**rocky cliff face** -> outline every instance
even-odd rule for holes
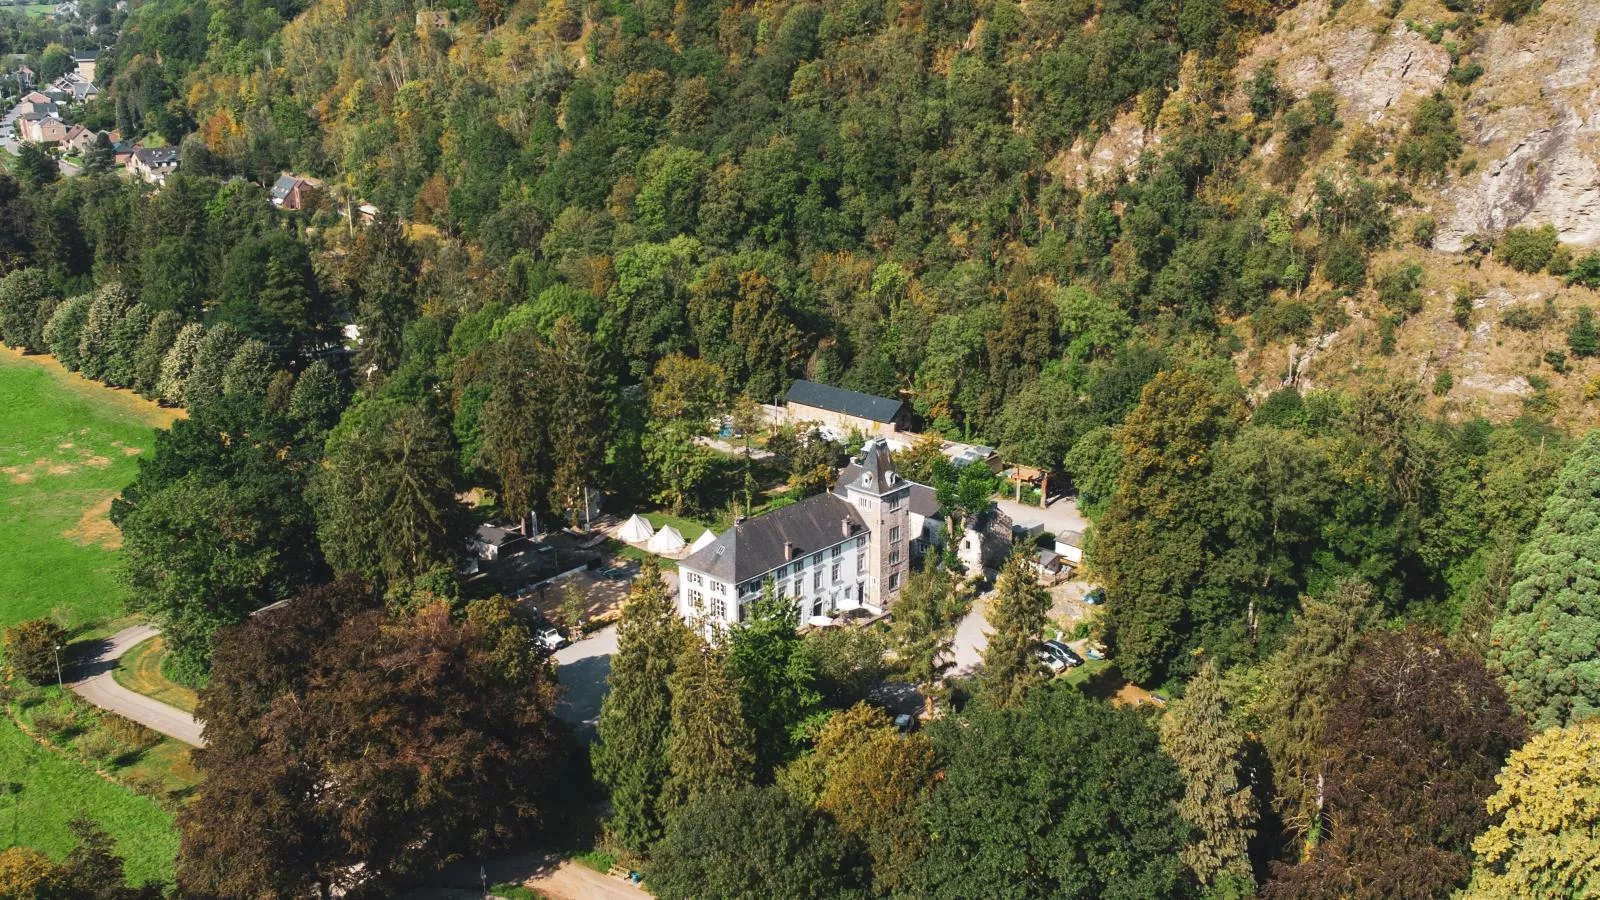
[[[1486,71],[1463,110],[1468,140],[1481,162],[1477,172],[1459,179],[1442,193],[1448,215],[1441,215],[1440,249],[1457,251],[1468,234],[1500,231],[1510,226],[1554,224],[1564,242],[1583,246],[1600,245],[1600,46],[1600,4],[1590,0],[1546,0],[1540,10],[1517,25],[1503,25],[1490,29],[1475,56]]]

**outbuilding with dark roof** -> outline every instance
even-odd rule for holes
[[[908,424],[908,415],[903,401],[868,394],[805,380],[796,380],[784,398],[789,422],[811,422],[837,427],[846,432],[856,431],[868,436],[883,436],[892,435]]]

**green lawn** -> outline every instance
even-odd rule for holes
[[[691,543],[707,530],[707,526],[702,523],[685,517],[659,512],[641,513],[642,517],[649,521],[653,529],[658,530],[667,525],[671,525],[679,531],[686,542]]]
[[[116,839],[119,852],[126,857],[127,873],[131,882],[170,881],[178,842],[172,815],[152,801],[102,779],[85,767],[45,750],[6,719],[0,725],[0,782],[22,784],[22,792],[14,797],[0,797],[0,847],[9,847],[15,842],[60,857],[74,844],[66,824],[80,812],[88,812]],[[20,804],[13,812],[12,799]]]
[[[108,389],[60,370],[53,362],[21,358],[9,350],[0,351],[0,408],[6,411],[6,425],[0,436],[0,545],[6,548],[0,560],[0,625],[54,613],[69,627],[103,626],[121,614],[122,594],[115,576],[119,535],[106,517],[111,501],[137,472],[136,456],[152,448],[156,424],[166,424],[172,417],[128,393]]]
[[[0,603],[0,625],[53,614],[83,637],[113,632],[122,621],[122,593],[115,577],[118,533],[105,516],[111,500],[136,474],[136,456],[153,448],[155,426],[168,424],[174,417],[125,392],[113,391],[68,373],[46,358],[25,358],[0,347],[0,407],[7,415],[0,437]],[[33,741],[6,716],[0,714],[0,783],[22,785],[13,821],[8,797],[0,796],[0,849],[17,842],[59,857],[72,846],[66,823],[84,810],[107,828],[128,860],[129,879],[171,881],[178,840],[171,813],[153,799],[101,778],[90,766],[74,758],[76,738],[69,753],[53,753]],[[177,791],[194,782],[185,748],[167,740],[113,766],[119,778],[134,777]],[[63,699],[56,695],[41,705],[21,711],[28,719]]]

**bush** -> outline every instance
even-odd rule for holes
[[[1342,233],[1323,243],[1319,260],[1325,276],[1334,286],[1350,291],[1358,290],[1365,284],[1367,276],[1367,254],[1360,241],[1352,235]]]
[[[107,732],[123,744],[135,750],[143,750],[154,746],[162,741],[162,736],[151,728],[112,712],[104,712],[101,717]]]
[[[613,866],[617,864],[618,859],[616,854],[600,849],[594,849],[573,855],[574,860],[590,868],[603,874],[608,873]]]
[[[89,759],[104,763],[126,752],[127,747],[120,742],[110,733],[104,730],[95,730],[79,739],[76,744],[76,748]]]
[[[1451,162],[1462,154],[1463,142],[1456,124],[1454,107],[1441,93],[1421,102],[1412,117],[1408,133],[1396,148],[1395,161],[1397,170],[1413,180],[1439,177],[1446,173]]]
[[[1600,252],[1591,252],[1575,262],[1567,275],[1568,285],[1579,285],[1593,289],[1600,288]]]
[[[1310,330],[1314,321],[1312,311],[1306,304],[1293,301],[1283,301],[1260,308],[1252,314],[1251,319],[1255,335],[1259,341],[1264,342],[1283,337],[1298,338]]]
[[[1600,329],[1595,324],[1593,311],[1587,307],[1582,307],[1577,310],[1575,319],[1568,331],[1567,337],[1569,349],[1573,356],[1580,358],[1590,358],[1600,355]]]
[[[1556,350],[1549,350],[1544,355],[1544,361],[1555,371],[1559,374],[1565,374],[1568,370],[1566,354]]]
[[[1499,19],[1504,22],[1514,22],[1534,11],[1539,5],[1540,0],[1490,0],[1487,10],[1489,16]]]
[[[539,900],[540,895],[536,893],[523,884],[502,883],[489,886],[489,894],[507,900]]]
[[[1496,247],[1497,256],[1510,267],[1525,273],[1535,273],[1545,269],[1552,257],[1558,244],[1558,235],[1553,225],[1545,225],[1537,228],[1514,228],[1507,231]]]
[[[1413,315],[1422,309],[1422,298],[1419,290],[1423,279],[1423,269],[1416,264],[1407,262],[1388,269],[1378,277],[1376,285],[1380,301],[1396,313],[1405,316]]]
[[[1453,388],[1454,382],[1452,373],[1448,370],[1441,370],[1436,374],[1432,389],[1434,396],[1442,397],[1447,395]]]
[[[58,660],[56,648],[66,643],[67,631],[49,619],[40,618],[22,622],[15,626],[6,628],[4,633],[6,657],[13,670],[31,684],[40,685],[56,683],[59,677]]]
[[[1437,222],[1432,216],[1422,216],[1414,224],[1412,230],[1412,240],[1418,247],[1431,248],[1437,233]]]
[[[1473,300],[1471,288],[1466,285],[1458,285],[1455,290],[1452,306],[1454,320],[1458,326],[1464,329],[1469,326],[1473,307]]]
[[[1533,331],[1538,329],[1542,323],[1542,317],[1526,307],[1518,306],[1506,310],[1501,317],[1501,324],[1514,329],[1525,331]]]

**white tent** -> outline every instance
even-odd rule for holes
[[[710,529],[706,529],[702,534],[693,541],[690,547],[690,552],[697,552],[715,541],[717,536]]]
[[[618,532],[619,538],[628,543],[642,543],[650,540],[655,533],[650,523],[638,514],[633,514]]]
[[[672,554],[680,552],[687,546],[680,532],[670,525],[666,525],[652,536],[646,545],[646,549],[653,553],[660,554]]]

